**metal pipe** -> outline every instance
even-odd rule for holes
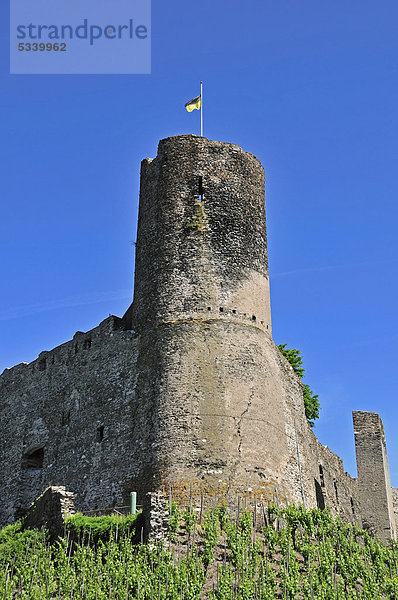
[[[136,503],[137,497],[137,493],[135,492],[130,492],[130,514],[135,515],[136,513],[136,508],[137,504]]]

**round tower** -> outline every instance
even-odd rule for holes
[[[142,162],[140,202],[136,260],[134,306],[135,325],[137,329],[180,319],[204,318],[208,319],[229,318],[237,322],[252,323],[271,334],[271,323],[264,194],[264,172],[259,160],[236,145],[207,140],[206,138],[190,135],[164,139],[159,143],[158,154],[154,160],[146,159]]]
[[[264,171],[258,159],[238,146],[189,135],[164,139],[159,144],[157,158],[142,161],[139,217],[136,253],[135,288],[132,312],[133,326],[139,338],[136,397],[148,406],[149,436],[146,442],[145,462],[151,465],[152,488],[173,486],[175,493],[203,489],[228,493],[237,488],[263,489],[280,470],[281,461],[288,453],[285,440],[280,378],[272,372],[278,370],[272,341],[264,194]]]

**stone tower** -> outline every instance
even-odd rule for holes
[[[134,302],[128,314],[139,340],[137,396],[151,408],[154,457],[151,476],[154,486],[170,486],[184,494],[188,488],[225,491],[239,489],[262,490],[278,472],[288,454],[283,408],[283,385],[275,374],[280,356],[272,341],[264,192],[264,170],[256,158],[235,145],[189,135],[170,138],[160,141],[157,158],[142,161],[139,218],[137,241]]]
[[[135,286],[133,315],[136,331],[166,323],[202,319],[218,322],[233,319],[233,323],[249,324],[271,334],[271,323],[264,193],[264,171],[259,161],[251,154],[232,144],[210,141],[205,138],[190,135],[168,138],[160,142],[157,158],[142,160],[139,219],[136,255]]]

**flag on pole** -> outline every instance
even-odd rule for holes
[[[200,85],[200,94],[185,104],[185,107],[188,112],[192,112],[195,109],[200,110],[200,135],[203,136],[203,83],[201,80]]]
[[[201,94],[200,94],[185,104],[185,108],[186,108],[188,112],[192,112],[195,109],[199,110],[201,107],[202,102],[202,98]]]

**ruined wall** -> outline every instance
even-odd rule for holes
[[[49,534],[50,542],[54,542],[58,537],[63,535],[65,526],[65,521],[66,517],[75,514],[74,499],[73,493],[66,490],[64,486],[49,486],[41,495],[29,508],[23,522],[23,529],[31,529],[35,528],[40,529],[43,527],[47,529]]]
[[[340,516],[349,522],[356,523],[361,521],[359,504],[357,480],[344,471],[342,460],[327,447],[320,443],[307,423],[305,415],[302,391],[303,385],[291,366],[275,346],[275,358],[278,363],[277,370],[285,388],[283,407],[284,413],[285,432],[289,453],[287,462],[280,465],[280,477],[291,490],[291,498],[296,504],[305,501],[307,507],[317,507],[323,509],[327,504],[334,514]],[[301,485],[299,463],[301,468]]]
[[[128,503],[128,494],[133,489],[140,489],[139,485],[151,485],[146,481],[150,476],[150,407],[138,403],[135,393],[138,341],[130,331],[119,330],[120,319],[110,317],[87,334],[77,333],[72,340],[51,351],[41,353],[38,359],[29,364],[21,364],[4,372],[0,378],[0,387],[2,435],[0,451],[2,501],[0,505],[0,523],[9,522],[24,512],[35,498],[49,485],[64,485],[75,494],[76,507],[80,510]]]
[[[382,539],[387,540],[391,538],[396,540],[396,527],[392,495],[387,456],[384,429],[380,416],[376,413],[358,411],[354,411],[353,416],[358,473],[359,493],[363,523],[370,531],[375,533]]]
[[[391,488],[392,492],[393,511],[394,513],[396,530],[398,533],[398,488],[393,487]]]

